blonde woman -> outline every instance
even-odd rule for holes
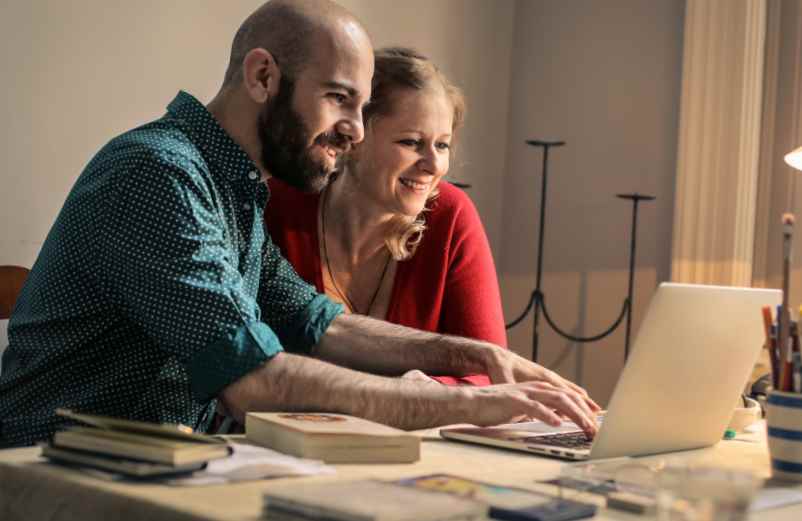
[[[365,140],[355,146],[336,177],[321,194],[305,194],[276,179],[269,179],[271,198],[264,215],[273,238],[299,275],[331,298],[342,303],[349,312],[363,314],[418,329],[475,338],[506,347],[506,339],[497,278],[486,235],[474,205],[462,191],[442,179],[448,171],[456,135],[462,123],[465,110],[463,96],[428,59],[410,49],[393,48],[377,51],[371,101],[364,111]],[[441,383],[487,385],[489,381],[486,375],[472,375],[459,378],[435,375]]]

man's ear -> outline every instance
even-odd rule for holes
[[[262,48],[255,48],[248,52],[243,60],[242,68],[243,74],[243,83],[246,90],[254,102],[263,104],[278,93],[281,75],[281,72],[275,60],[270,52]]]

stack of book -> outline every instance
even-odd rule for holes
[[[140,478],[183,474],[203,469],[208,461],[226,457],[232,452],[225,440],[193,432],[191,428],[175,424],[157,424],[75,413],[65,409],[57,409],[57,414],[83,424],[56,433],[50,443],[42,447],[42,455],[54,462],[83,466]]]

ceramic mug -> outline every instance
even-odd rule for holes
[[[781,480],[802,482],[802,394],[798,393],[777,391],[771,390],[768,396],[766,406],[766,417],[767,433],[772,472],[773,477]]]

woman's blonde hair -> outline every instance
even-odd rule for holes
[[[453,108],[452,141],[450,152],[453,155],[457,132],[462,125],[465,115],[465,104],[464,97],[460,89],[449,82],[439,69],[425,56],[410,48],[392,47],[378,50],[375,54],[375,68],[372,84],[371,102],[364,108],[363,117],[367,129],[376,119],[391,115],[394,109],[394,94],[401,89],[423,90],[434,85],[442,87]],[[385,242],[393,258],[399,262],[413,257],[426,229],[424,213],[429,209],[425,207],[423,211],[413,219],[399,214],[391,220],[389,233]],[[439,194],[435,188],[427,200],[427,204]]]

